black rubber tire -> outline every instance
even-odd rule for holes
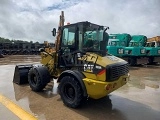
[[[149,57],[148,59],[148,63],[151,64],[155,63],[154,62],[154,57]]]
[[[82,101],[84,101],[83,93],[80,85],[76,79],[74,77],[70,76],[66,76],[62,78],[60,83],[58,87],[58,90],[62,100],[65,105],[72,108],[76,108],[80,106],[82,103]]]
[[[34,67],[30,69],[28,75],[28,81],[30,86],[33,91],[37,92],[42,91],[50,80],[50,76],[47,74],[43,72],[40,72],[36,69],[38,68],[34,68]]]
[[[134,66],[137,65],[137,59],[135,58],[130,58],[129,57],[128,62],[130,66]]]

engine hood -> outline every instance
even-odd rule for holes
[[[92,57],[93,63],[95,59],[96,64],[100,65],[104,67],[108,65],[114,64],[117,63],[125,62],[128,63],[126,61],[122,59],[112,55],[107,55],[103,57],[99,55],[92,53],[88,53],[90,54],[90,58],[88,59],[91,59]]]

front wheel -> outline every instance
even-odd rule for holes
[[[28,81],[30,86],[32,90],[38,92],[44,89],[48,82],[50,82],[50,76],[48,71],[45,67],[41,66],[39,67],[33,67],[29,70],[28,77]]]
[[[62,78],[58,88],[59,89],[59,93],[64,104],[69,107],[74,108],[75,108],[81,105],[82,101],[84,98],[82,94],[82,90],[80,85],[76,79],[70,76],[67,76]]]

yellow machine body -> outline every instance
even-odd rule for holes
[[[83,79],[87,92],[88,96],[94,99],[98,99],[103,97],[107,95],[115,90],[116,90],[126,84],[130,77],[130,74],[128,73],[125,75],[123,75],[118,78],[112,82],[106,82],[106,75],[107,71],[105,69],[99,74],[95,74],[91,71],[90,70],[82,71],[81,72],[87,77]],[[120,62],[119,63],[125,61],[119,58],[114,56],[110,56],[102,57],[94,53],[86,53],[90,55],[86,58],[86,59],[91,62],[91,61],[94,62],[96,57],[98,56],[97,62],[96,62],[98,66],[101,66],[105,68],[106,66]],[[50,74],[56,78],[58,78],[61,74],[63,71],[64,70],[57,69],[53,69],[54,67],[54,59],[52,58],[53,56],[56,57],[55,54],[56,56],[55,52],[49,53],[53,55],[54,56],[49,55],[45,53],[41,53],[41,57],[42,57],[41,63],[48,67]],[[83,59],[78,59],[80,60],[84,59],[82,58]],[[86,57],[85,55],[84,57]],[[121,70],[120,68],[119,70]],[[90,57],[91,56],[93,57]]]
[[[64,15],[63,11],[62,11],[58,28],[58,31],[54,28],[52,32],[54,37],[56,35],[55,48],[50,48],[48,43],[46,40],[44,43],[45,46],[44,49],[40,49],[41,51],[41,65],[16,66],[15,73],[13,82],[18,83],[16,84],[21,84],[25,77],[27,82],[27,79],[32,90],[38,92],[44,89],[47,84],[51,81],[51,78],[56,78],[58,83],[59,83],[58,88],[59,93],[64,104],[69,107],[75,108],[81,105],[87,97],[93,98],[94,99],[98,99],[104,97],[110,93],[126,84],[130,77],[129,72],[128,63],[124,60],[114,56],[107,53],[106,49],[106,45],[108,42],[109,36],[106,31],[108,27],[103,26],[92,23],[87,21],[83,22],[79,22],[74,24],[69,24],[64,26]]]

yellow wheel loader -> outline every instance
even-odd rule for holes
[[[16,65],[14,77],[13,82],[17,84],[23,84],[29,82],[30,87],[33,91],[38,92],[44,89],[47,84],[53,79],[57,79],[58,85],[58,91],[64,104],[69,107],[74,108],[79,106],[89,97],[94,99],[98,99],[106,96],[113,91],[116,90],[126,84],[129,78],[129,70],[127,62],[117,57],[107,54],[106,50],[106,46],[108,42],[109,37],[106,31],[109,28],[103,26],[91,23],[87,21],[64,25],[64,12],[62,11],[59,24],[58,31],[54,28],[52,32],[53,36],[56,36],[55,49],[51,52],[44,50],[46,49],[41,49],[41,64],[35,65]]]

